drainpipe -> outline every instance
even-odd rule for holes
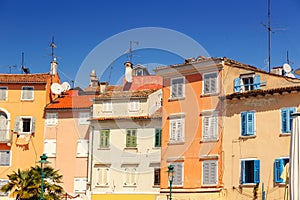
[[[90,167],[90,171],[89,175],[90,175],[89,179],[90,185],[90,194],[92,191],[92,176],[93,172],[92,174],[93,166],[93,151],[94,135],[94,127],[92,124],[91,127],[92,131],[90,133],[90,151],[89,155],[90,154],[89,158],[90,162],[89,163]]]

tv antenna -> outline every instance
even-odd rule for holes
[[[132,50],[133,46],[132,48],[133,44],[138,45],[139,45],[139,42],[137,41],[130,41],[130,47],[128,53],[129,60],[132,64],[132,59],[133,55]]]
[[[0,66],[3,68],[9,68],[9,74],[13,73],[12,72],[12,68],[16,68],[18,66],[16,65],[8,65],[6,66]]]
[[[55,44],[54,43],[54,36],[52,36],[52,40],[49,46],[51,47],[51,53],[52,61],[54,61],[55,57],[54,52],[54,48],[57,48]]]

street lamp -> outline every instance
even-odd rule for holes
[[[172,186],[174,175],[174,167],[171,163],[168,167],[168,177],[170,185],[170,191],[169,200],[172,200]]]
[[[44,200],[44,180],[45,176],[43,168],[44,166],[44,164],[48,163],[46,154],[42,154],[40,157],[41,160],[38,162],[41,163],[41,175],[42,179],[41,188],[41,193],[40,200]]]

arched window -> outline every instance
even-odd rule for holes
[[[9,127],[8,128],[9,122],[8,117],[6,113],[2,111],[0,111],[0,141],[4,141],[7,140],[8,137]]]

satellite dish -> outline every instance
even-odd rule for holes
[[[61,94],[62,90],[62,86],[61,85],[57,83],[53,83],[51,86],[51,88],[50,88],[52,93],[60,95],[58,94]]]
[[[69,90],[70,88],[70,84],[68,82],[64,82],[61,84],[62,92],[65,92]]]
[[[300,68],[299,68],[294,71],[294,72],[296,75],[300,75]]]
[[[286,73],[290,73],[292,70],[291,66],[289,64],[285,63],[284,65],[283,63],[283,69]]]

